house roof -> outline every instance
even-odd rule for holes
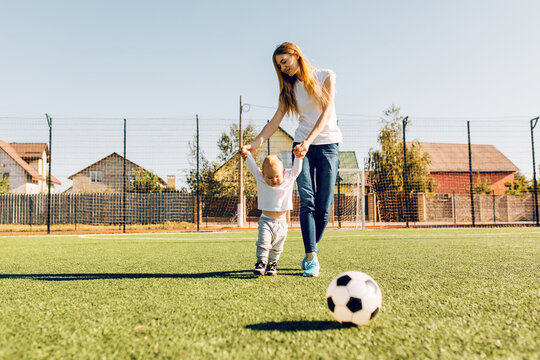
[[[44,181],[45,177],[39,174],[37,170],[30,165],[24,160],[21,157],[13,147],[8,143],[0,140],[0,148],[3,150],[20,166],[30,175],[33,180],[39,180]]]
[[[46,176],[40,174],[37,170],[27,163],[27,160],[41,158],[44,151],[48,156],[49,152],[48,145],[45,143],[19,143],[13,142],[9,144],[12,148],[19,156],[21,160],[28,164],[33,170],[39,174],[39,178],[36,177],[24,167],[23,167],[32,177],[32,179],[37,180],[48,181],[48,171]],[[55,176],[51,176],[51,183],[58,185],[62,184]]]
[[[339,169],[342,170],[346,169],[347,170],[359,170],[359,166],[356,155],[355,151],[339,151]],[[360,172],[341,172],[339,175],[341,180],[341,184],[356,184],[359,180],[358,176]]]
[[[55,176],[51,176],[51,183],[53,184],[60,185],[62,184]],[[48,170],[47,172],[47,176],[46,181],[48,181]]]
[[[33,180],[40,180],[44,181],[45,177],[39,174],[37,170],[31,166],[24,160],[21,157],[14,148],[10,144],[0,140],[0,147],[19,165],[31,176]]]
[[[92,167],[95,166],[101,162],[103,162],[110,158],[115,157],[117,157],[121,159],[124,159],[124,157],[120,155],[115,152],[113,152],[113,153],[86,167],[74,174],[67,178],[72,180],[75,176]],[[133,162],[127,159],[125,160],[133,166],[139,168],[144,169],[144,168]],[[167,185],[166,181],[164,180],[160,177],[158,177],[158,181],[163,185]]]
[[[429,154],[431,161],[429,168],[430,172],[469,172],[468,144],[434,143],[427,143],[421,142],[421,151]],[[519,170],[512,162],[493,145],[485,144],[472,144],[471,148],[472,168],[473,172],[515,172]]]
[[[294,137],[291,135],[280,126],[278,126],[278,130],[279,130],[292,140],[294,140]]]
[[[356,153],[353,151],[340,151],[339,154],[339,169],[359,169],[358,160],[357,162]]]
[[[20,143],[12,142],[10,144],[23,159],[31,159],[40,158],[44,151],[48,157],[49,153],[49,149],[47,143]]]

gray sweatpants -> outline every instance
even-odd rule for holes
[[[277,262],[283,250],[285,241],[287,236],[288,226],[286,219],[273,219],[263,215],[261,215],[258,225],[258,239],[256,243],[257,248],[256,252],[257,260],[267,263]]]

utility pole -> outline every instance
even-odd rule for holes
[[[267,156],[271,155],[270,154],[270,136],[267,140]],[[268,125],[269,121],[268,119],[266,123],[267,123]]]
[[[243,160],[242,156],[238,153],[239,165],[239,185],[238,183],[239,193],[238,192],[239,199],[237,213],[237,221],[238,227],[242,228],[244,225],[244,211],[243,196],[244,192],[243,187]],[[242,96],[240,96],[239,111],[239,147],[241,148],[243,145],[243,138],[242,119],[243,105],[242,100]]]

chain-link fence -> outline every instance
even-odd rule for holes
[[[256,185],[246,166],[240,172],[238,153],[239,119],[196,116],[157,118],[102,118],[29,116],[0,118],[0,232],[21,231],[124,230],[206,228],[246,226],[254,228],[260,212],[257,208]],[[337,227],[398,226],[538,225],[538,208],[535,161],[533,151],[537,118],[454,119],[402,117],[397,113],[391,118],[349,114],[338,115],[344,140],[340,148],[340,167],[329,225]],[[286,167],[291,167],[291,153],[296,121],[284,118],[279,130],[253,154],[260,165],[268,153],[278,155]],[[245,107],[242,122],[243,143],[248,143],[265,125],[274,110],[252,105],[249,113]],[[299,224],[299,198],[295,190],[289,220],[294,226]],[[244,196],[238,196],[241,182]]]

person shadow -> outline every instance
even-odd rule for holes
[[[28,279],[40,281],[70,281],[93,280],[128,279],[190,279],[213,278],[244,279],[255,279],[261,277],[253,274],[253,270],[237,270],[233,271],[225,271],[194,273],[72,273],[14,274],[0,274],[0,280],[5,279]],[[297,269],[279,269],[279,276],[300,276],[303,274]]]

